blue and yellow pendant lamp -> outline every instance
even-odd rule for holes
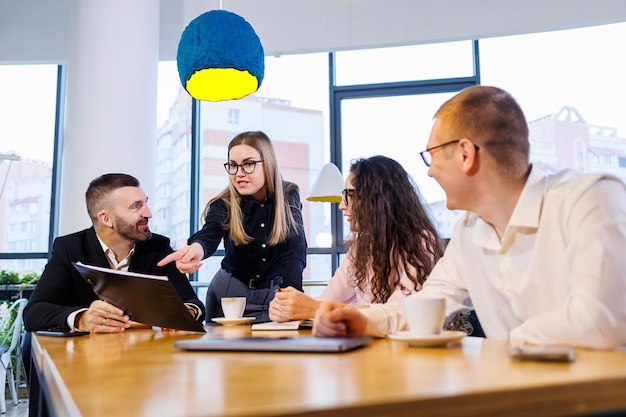
[[[237,14],[223,10],[213,10],[203,14],[192,20],[182,33],[177,52],[177,66],[182,85],[193,98],[213,102],[240,99],[258,90],[264,77],[264,52],[259,38],[250,24]]]

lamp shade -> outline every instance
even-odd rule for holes
[[[342,191],[344,187],[344,180],[337,166],[332,163],[327,163],[322,169],[312,188],[307,200],[314,202],[323,202],[340,203],[342,199]]]
[[[239,15],[223,10],[214,10],[205,13],[192,20],[182,33],[177,52],[177,66],[182,85],[189,94],[197,100],[222,101],[242,98],[256,91],[261,85],[264,75],[264,52],[260,40],[251,25]]]

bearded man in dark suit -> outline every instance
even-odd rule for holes
[[[54,242],[51,257],[23,313],[24,324],[27,331],[22,344],[22,357],[29,390],[29,416],[47,415],[46,405],[40,410],[40,384],[31,359],[31,331],[52,330],[65,332],[84,331],[103,333],[121,332],[130,327],[130,319],[122,310],[99,299],[92,289],[73,266],[72,261],[125,271],[167,276],[194,318],[202,323],[205,309],[203,303],[197,297],[186,276],[178,271],[173,263],[164,267],[157,267],[157,261],[173,252],[168,238],[150,232],[148,222],[152,215],[147,204],[148,199],[136,178],[125,174],[105,174],[93,180],[86,191],[87,210],[94,226],[79,232],[56,238]]]
[[[27,331],[47,330],[70,331],[85,331],[102,333],[123,331],[130,326],[130,319],[122,310],[99,299],[90,286],[74,268],[71,262],[77,262],[125,271],[167,276],[192,315],[200,322],[204,319],[204,305],[197,297],[186,276],[178,271],[174,264],[162,267],[157,266],[158,261],[173,251],[168,238],[150,232],[148,222],[152,215],[147,204],[148,199],[136,178],[125,174],[105,174],[93,180],[86,191],[87,210],[93,224],[90,228],[55,239],[51,257],[24,311],[24,324]]]

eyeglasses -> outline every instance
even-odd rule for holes
[[[343,201],[346,206],[348,206],[351,198],[355,197],[354,196],[355,189],[351,188],[347,188],[349,189],[343,189],[342,192]]]
[[[460,142],[460,139],[457,139],[429,148],[419,153],[423,161],[427,167],[431,167],[432,157],[433,151],[442,148],[451,144],[457,143]],[[474,144],[473,143],[474,148],[478,151],[480,149],[478,145]]]
[[[225,170],[231,175],[236,175],[240,167],[245,174],[252,174],[255,170],[257,163],[264,162],[263,160],[251,160],[247,161],[244,161],[241,165],[234,162],[228,162],[224,164]]]

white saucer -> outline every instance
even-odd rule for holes
[[[408,342],[410,346],[421,347],[441,346],[451,342],[457,342],[468,335],[466,332],[460,331],[443,331],[439,334],[435,335],[416,335],[409,332],[411,331],[400,331],[402,332],[392,333],[388,335],[389,338],[395,340]]]
[[[256,318],[254,317],[244,317],[232,319],[228,319],[224,317],[218,317],[216,318],[212,318],[211,320],[218,323],[223,324],[221,325],[232,326],[242,324],[252,321]]]

